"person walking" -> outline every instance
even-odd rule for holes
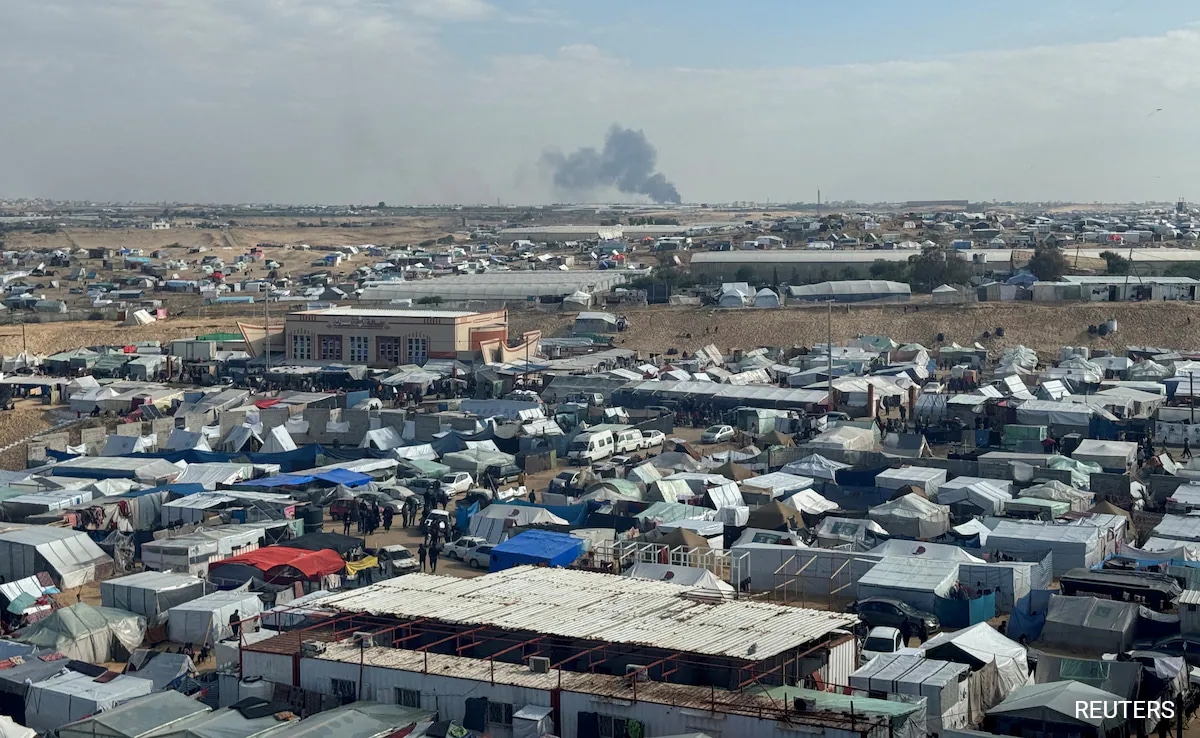
[[[1192,458],[1192,453],[1190,447],[1190,442],[1189,438],[1185,437],[1183,441],[1182,451],[1181,458],[1189,460]]]
[[[409,526],[409,507],[406,500],[402,503],[401,512],[401,518],[402,528],[407,529]]]
[[[240,638],[241,629],[240,614],[239,610],[234,610],[229,619],[229,626],[234,638]]]
[[[385,507],[383,513],[383,526],[385,533],[389,533],[394,519],[394,512],[391,507]]]
[[[424,541],[421,542],[417,549],[417,553],[420,566],[422,572],[425,572],[428,553],[428,550]]]
[[[437,564],[440,553],[440,548],[435,539],[434,543],[429,547],[428,554],[431,573],[436,573]]]
[[[350,510],[346,510],[343,514],[343,535],[348,536],[350,535],[350,531],[352,519],[352,515]]]

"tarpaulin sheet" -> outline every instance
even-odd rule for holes
[[[315,445],[307,445],[296,450],[282,453],[233,453],[191,450],[135,454],[136,458],[160,459],[173,463],[184,461],[190,464],[197,463],[224,463],[243,460],[255,464],[277,464],[283,472],[301,471],[312,468],[317,465],[317,456],[322,447]],[[78,455],[46,449],[47,457],[59,461],[77,458]]]
[[[523,500],[514,499],[506,502],[505,504],[521,506],[537,507],[546,510],[552,514],[567,521],[571,527],[578,527],[583,525],[587,518],[589,507],[586,503],[581,504],[561,506],[557,505],[536,505]]]
[[[313,551],[277,546],[270,546],[216,562],[210,563],[209,570],[219,577],[220,568],[229,565],[242,564],[251,566],[265,573],[282,574],[276,570],[280,567],[291,567],[310,580],[341,572],[345,567],[345,563],[336,552],[328,549]]]
[[[373,556],[367,556],[360,560],[352,562],[346,562],[345,567],[348,573],[352,575],[364,570],[378,566],[378,559]]]
[[[265,477],[239,482],[238,484],[244,486],[268,487],[291,486],[298,486],[308,484],[316,480],[316,476],[285,474]]]
[[[341,484],[350,487],[358,486],[370,482],[372,479],[369,475],[358,472],[342,469],[331,469],[313,474],[316,479],[333,484]]]
[[[576,561],[583,552],[584,541],[569,534],[540,530],[527,530],[493,548],[490,561],[490,571],[495,572],[522,565],[544,565],[556,567],[565,567]]]

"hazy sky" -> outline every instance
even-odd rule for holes
[[[944,198],[1101,201],[1200,199],[1200,151],[1194,133],[1200,114],[1200,4],[1190,0],[1006,0],[1001,4],[948,0],[861,0],[851,3],[786,0],[602,0],[0,0],[0,196],[235,202],[349,203],[552,202],[560,198],[541,162],[545,151],[600,146],[613,123],[642,130],[658,150],[658,166],[688,202],[814,200],[819,187],[826,199],[891,200]]]

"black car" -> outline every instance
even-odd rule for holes
[[[488,466],[482,478],[495,480],[497,485],[506,484],[517,481],[522,474],[521,468],[514,464],[499,464]]]
[[[858,615],[868,628],[883,627],[893,627],[899,629],[906,636],[917,635],[923,641],[941,631],[940,622],[936,615],[915,608],[900,600],[879,597],[862,599],[851,605],[849,611]]]
[[[1200,635],[1176,635],[1158,639],[1152,639],[1138,640],[1133,643],[1132,650],[1137,651],[1149,651],[1173,657],[1182,657],[1190,667],[1200,667]]]

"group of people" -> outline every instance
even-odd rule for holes
[[[394,518],[395,512],[390,506],[382,506],[372,501],[360,500],[357,506],[347,510],[343,517],[343,535],[349,535],[352,522],[356,524],[356,531],[360,534],[371,535],[377,531],[381,523],[385,532],[390,532]]]

